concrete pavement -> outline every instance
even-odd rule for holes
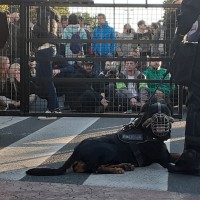
[[[70,184],[66,185],[66,184],[38,183],[15,181],[0,181],[0,199],[3,200],[63,200],[121,200],[151,200],[163,200],[161,199],[168,200],[200,200],[200,195],[183,194],[179,193],[172,192],[158,191],[138,189],[124,189],[120,188],[100,187],[90,186],[76,185]]]

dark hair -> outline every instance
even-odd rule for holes
[[[78,20],[83,21],[84,20],[82,16],[78,16]]]
[[[146,24],[144,20],[139,20],[141,21],[138,21],[137,25],[140,26],[138,25]]]
[[[69,24],[75,24],[73,25],[78,24],[79,24],[77,15],[75,14],[71,14],[70,16],[69,14],[68,23]]]
[[[126,59],[125,63],[131,61],[133,61],[136,65],[138,63],[136,59],[133,59],[135,58],[131,56],[127,56],[127,61]]]
[[[101,13],[99,13],[98,16],[98,17],[102,16],[106,21],[106,18],[105,14]]]
[[[153,22],[151,25],[153,28],[158,29],[158,24]]]
[[[64,15],[62,15],[61,18],[61,23],[63,21],[67,21],[68,20],[68,16]]]

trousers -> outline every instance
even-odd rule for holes
[[[185,135],[185,149],[194,149],[200,152],[200,45],[199,43],[198,50],[198,54],[197,52],[198,57],[196,59],[195,65],[193,68],[192,77],[192,81],[191,86],[189,89],[188,109],[187,114],[186,122]]]
[[[59,107],[57,95],[55,86],[53,80],[50,79],[51,78],[53,77],[52,70],[52,66],[51,57],[55,56],[56,52],[55,48],[53,47],[49,47],[47,48],[41,49],[37,51],[36,58],[37,63],[36,72],[36,77],[40,78],[39,83],[41,91],[42,91],[38,96],[42,98],[43,97],[45,96],[45,98],[47,101],[47,110],[48,108],[51,112],[52,111]],[[45,78],[49,78],[49,79],[45,79]],[[45,91],[45,94],[41,94],[44,93]]]

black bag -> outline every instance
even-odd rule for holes
[[[186,86],[190,86],[192,77],[192,72],[196,61],[198,48],[198,44],[197,42],[191,43],[188,42],[184,43],[182,42],[176,50],[174,55],[170,63],[170,71],[172,78],[176,84]]]
[[[74,42],[70,43],[70,50],[71,50],[73,54],[77,54],[81,52],[82,50],[82,43],[78,42]],[[80,31],[75,33],[74,33],[71,38],[71,40],[76,41],[81,39],[80,36]]]
[[[7,18],[6,13],[4,13],[0,12],[0,34],[1,32],[0,36],[1,34],[0,41],[0,49],[3,48],[6,43],[7,39],[8,41],[9,36],[9,32]]]

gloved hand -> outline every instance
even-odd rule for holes
[[[178,50],[179,45],[183,39],[184,36],[182,35],[178,35],[176,34],[173,39],[171,43],[170,52],[170,56],[171,58],[174,54],[176,50],[177,48]]]

